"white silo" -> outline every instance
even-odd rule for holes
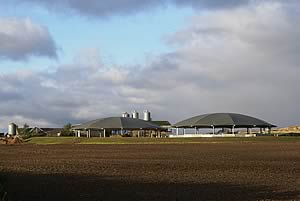
[[[130,116],[130,114],[126,112],[124,112],[123,114],[122,112],[122,117],[129,118]]]
[[[132,118],[137,119],[139,119],[139,114],[135,109],[132,113]]]
[[[8,135],[13,136],[17,134],[17,125],[13,123],[10,123],[8,126]]]
[[[144,120],[147,121],[151,121],[151,115],[150,111],[146,110],[144,112]]]

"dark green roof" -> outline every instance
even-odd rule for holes
[[[104,118],[91,121],[73,127],[73,129],[120,129],[135,130],[139,129],[150,130],[162,129],[159,126],[152,123],[140,119],[136,119],[123,117],[110,117],[108,118]]]
[[[168,121],[152,121],[150,122],[159,126],[171,126],[171,123]]]
[[[276,127],[276,126],[259,119],[249,116],[240,114],[232,113],[215,113],[211,114],[206,114],[193,117],[179,122],[174,125],[174,127],[179,127],[186,128],[197,127],[208,128],[213,126],[218,127],[230,127],[235,126],[236,128],[241,127],[247,128],[248,127]]]

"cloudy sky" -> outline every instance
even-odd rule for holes
[[[217,112],[237,112],[255,116],[280,126],[300,124],[299,104],[300,100],[300,25],[300,2],[295,0],[111,0],[0,0],[0,128],[5,129],[10,121],[23,125],[25,122],[32,126],[61,126],[69,122],[77,123],[107,116],[119,116],[122,112],[136,110],[141,112],[145,109],[151,110],[154,120],[168,120],[174,123],[185,118],[199,114]]]

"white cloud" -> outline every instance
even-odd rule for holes
[[[0,18],[0,59],[21,60],[25,60],[32,56],[44,56],[54,58],[58,55],[56,53],[57,49],[56,45],[49,32],[47,28],[43,26],[35,24],[29,19],[5,18]]]

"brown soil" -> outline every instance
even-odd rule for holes
[[[0,138],[0,144],[9,144],[7,145],[16,144],[21,144],[23,143],[23,139],[18,136],[13,136],[15,137],[5,138]]]
[[[185,145],[28,145],[0,146],[0,176],[5,182],[5,187],[10,201],[19,200],[25,201],[34,200],[52,201],[59,200],[69,201],[100,200],[173,200],[282,200],[300,200],[299,177],[300,148],[299,143],[279,143],[267,142],[264,143],[189,144]]]
[[[9,143],[7,142],[9,141],[5,138],[0,138],[0,145],[5,144]]]

